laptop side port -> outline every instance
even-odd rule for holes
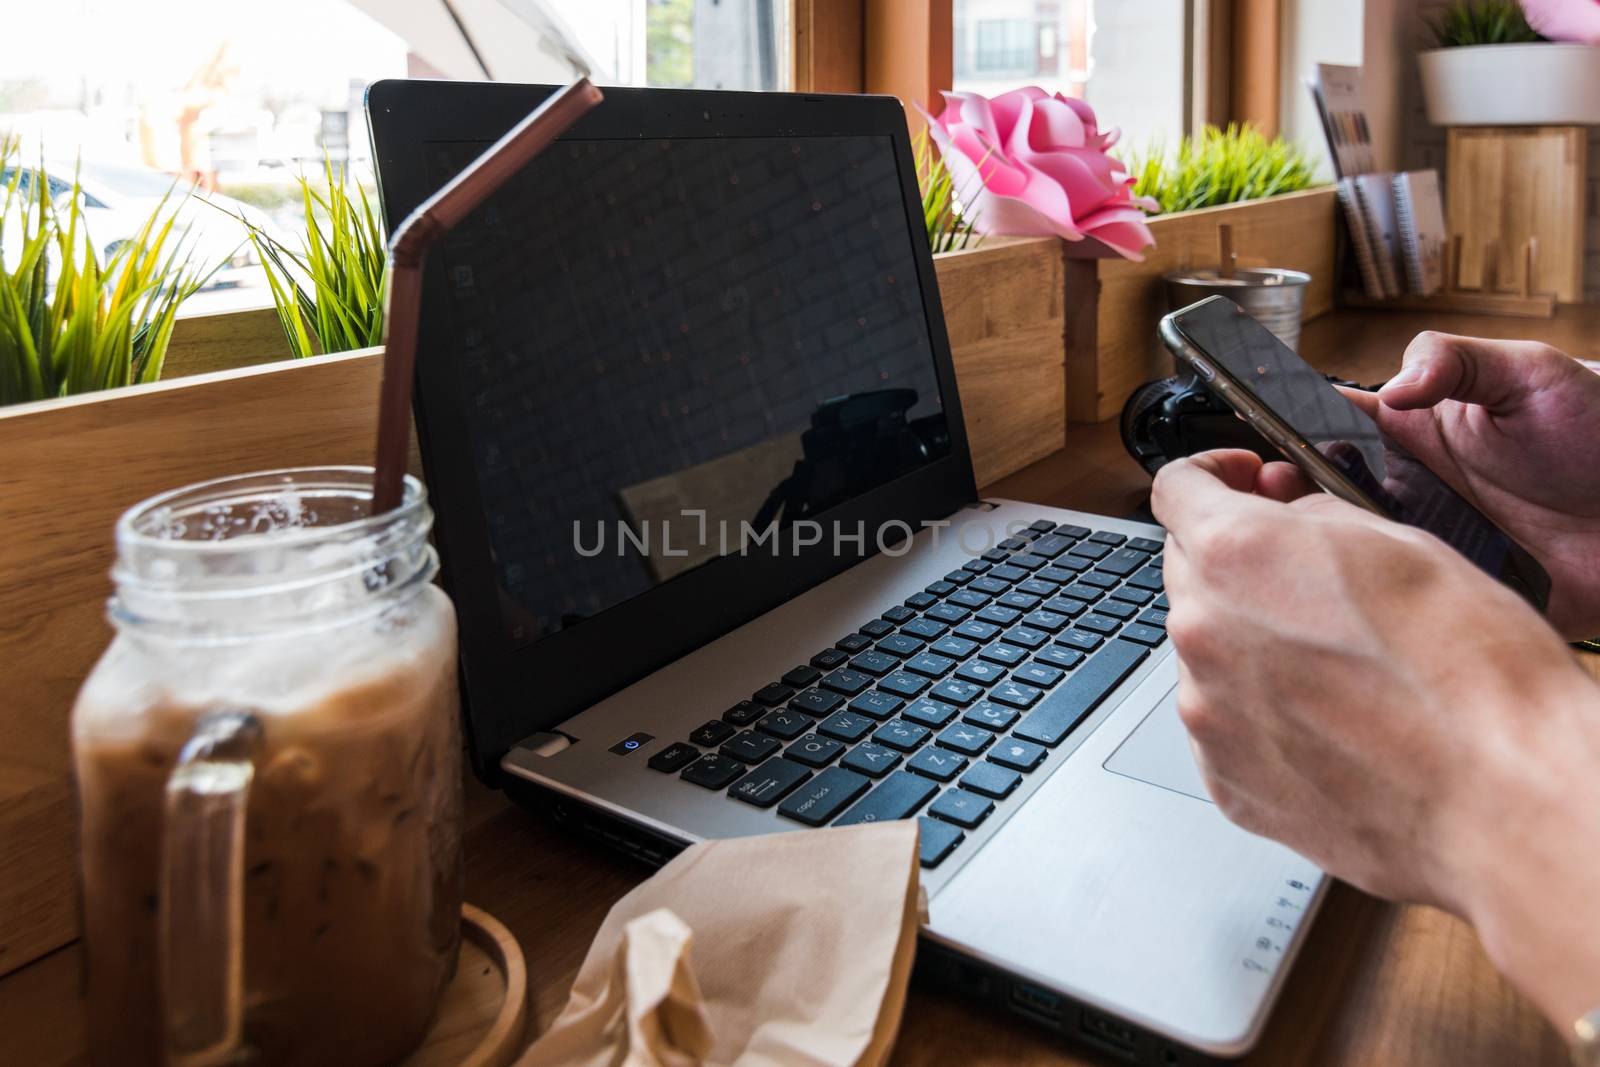
[[[1137,1062],[1138,1056],[1137,1036],[1133,1028],[1112,1016],[1085,1007],[1080,1010],[1079,1029],[1083,1038],[1094,1046],[1128,1061]]]
[[[1013,981],[1010,993],[1010,1004],[1014,1011],[1056,1028],[1060,1026],[1065,1002],[1061,996],[1029,983]]]

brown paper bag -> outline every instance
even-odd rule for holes
[[[613,906],[590,949],[565,1007],[548,1031],[523,1055],[518,1067],[877,1067],[887,1061],[899,1024],[920,921],[916,820],[708,842],[693,846]]]

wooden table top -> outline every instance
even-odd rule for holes
[[[1304,947],[1261,1044],[1246,1064],[1349,1066],[1392,1063],[1423,1067],[1495,1067],[1567,1064],[1564,1042],[1490,965],[1470,927],[1434,909],[1383,903],[1343,885],[1334,885]],[[650,872],[634,862],[552,828],[475,783],[468,782],[467,899],[503,921],[517,937],[527,958],[534,1033],[547,1026],[560,1009],[594,932],[612,904]],[[1301,346],[1308,359],[1329,371],[1366,383],[1391,374],[1408,339],[1425,327],[1484,336],[1540,338],[1586,358],[1600,358],[1600,307],[1562,308],[1554,321],[1381,312],[1335,313],[1307,325]],[[916,985],[911,992],[893,1062],[898,1065],[1089,1065],[1107,1062],[1072,1049],[1036,1026],[968,1003],[955,994]],[[1148,498],[1148,478],[1123,452],[1115,421],[1070,427],[1067,448],[987,488],[985,494],[1115,515],[1131,513]],[[0,980],[0,1031],[9,1061],[45,1067],[82,1062],[84,1021],[79,986],[82,950],[75,942]],[[1600,657],[1588,656],[1585,666],[1600,679]]]

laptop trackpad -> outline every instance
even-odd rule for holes
[[[1209,798],[1191,749],[1188,736],[1178,715],[1175,686],[1124,741],[1104,764],[1106,770],[1184,794],[1209,803]]]

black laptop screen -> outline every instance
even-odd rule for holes
[[[830,528],[827,511],[950,454],[950,446],[914,253],[891,137],[839,137],[573,141],[558,143],[449,236],[441,253],[456,324],[453,353],[499,587],[502,621],[513,645],[526,645],[727,554],[784,551],[782,537],[824,538],[857,534]],[[428,177],[441,184],[483,149],[481,142],[428,143]]]

